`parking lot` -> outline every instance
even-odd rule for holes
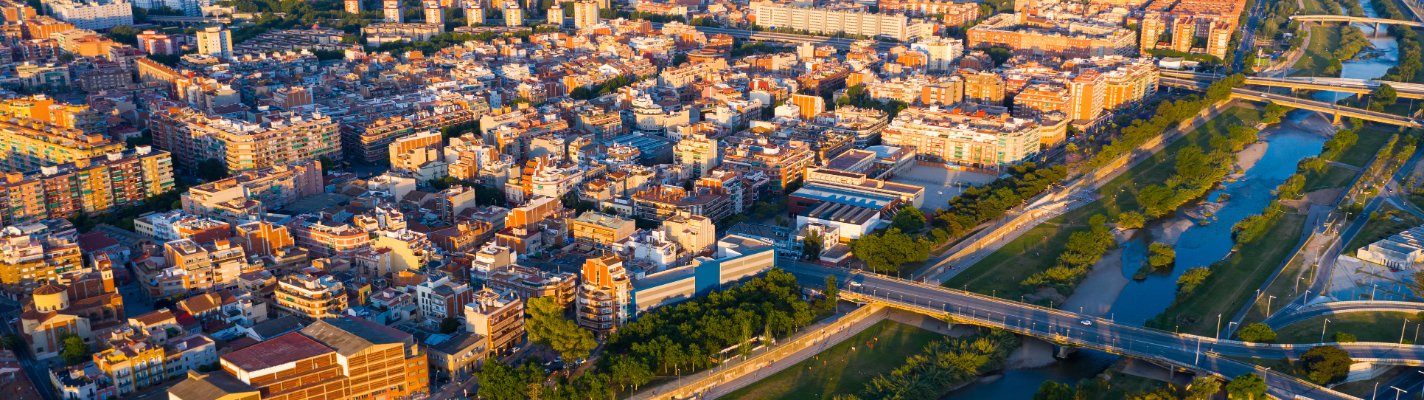
[[[925,199],[921,210],[932,210],[944,207],[948,201],[959,194],[967,187],[984,185],[995,180],[996,176],[992,174],[962,169],[954,169],[946,167],[942,164],[922,162],[889,180],[893,182],[921,186],[925,188]]]

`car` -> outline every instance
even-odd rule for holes
[[[862,284],[858,282],[852,281],[848,283],[851,287],[855,287],[857,288],[862,287]]]
[[[1093,324],[1093,322],[1089,319],[1083,319],[1079,321],[1079,323],[1085,326],[1092,326]]]

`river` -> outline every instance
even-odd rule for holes
[[[1208,265],[1226,257],[1233,246],[1230,229],[1240,220],[1263,211],[1273,199],[1272,190],[1292,174],[1300,160],[1319,154],[1327,138],[1318,133],[1320,124],[1328,125],[1329,121],[1316,113],[1293,111],[1279,124],[1263,131],[1261,140],[1268,143],[1264,155],[1236,181],[1227,183],[1207,196],[1208,201],[1224,201],[1210,223],[1191,226],[1181,233],[1176,245],[1176,265],[1170,274],[1153,274],[1143,281],[1130,280],[1145,259],[1145,243],[1141,240],[1129,240],[1122,248],[1122,275],[1130,279],[1110,308],[1109,315],[1117,321],[1142,324],[1164,311],[1174,300],[1177,278],[1188,269]],[[1097,375],[1118,360],[1117,356],[1094,351],[1078,351],[1065,360],[1040,368],[1008,370],[1001,377],[972,385],[950,393],[945,399],[986,399],[1031,398],[1043,382],[1050,380],[1071,384]],[[1379,78],[1398,62],[1397,42],[1385,32],[1376,36],[1372,26],[1360,26],[1370,38],[1375,49],[1362,51],[1355,59],[1344,62],[1341,77],[1367,79]],[[1317,100],[1345,99],[1349,94],[1319,92],[1314,95]],[[1376,16],[1369,0],[1361,0],[1366,16]],[[1373,51],[1378,56],[1366,57]]]

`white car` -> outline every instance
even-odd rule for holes
[[[1080,320],[1079,323],[1085,326],[1092,326],[1093,324],[1093,322],[1091,320],[1087,319],[1082,319],[1084,320]]]

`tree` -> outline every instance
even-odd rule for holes
[[[557,352],[566,360],[570,361],[587,357],[590,351],[597,345],[591,332],[578,327],[576,323],[565,318],[563,314],[563,308],[550,297],[538,297],[528,300],[526,304],[529,317],[526,324],[526,328],[530,341],[548,346]]]
[[[1137,212],[1125,212],[1118,215],[1117,226],[1118,229],[1139,229],[1145,226],[1145,217],[1141,214]]]
[[[9,335],[0,336],[0,346],[3,346],[3,348],[13,351],[19,351],[24,342],[18,335],[12,334],[7,334]]]
[[[1162,243],[1152,243],[1149,247],[1149,265],[1155,268],[1169,267],[1175,262],[1175,251],[1172,246]]]
[[[923,213],[913,206],[907,206],[902,208],[893,218],[891,226],[899,229],[904,232],[917,232],[925,226],[926,219]]]
[[[1277,334],[1268,325],[1258,322],[1244,325],[1238,333],[1238,335],[1243,341],[1259,343],[1271,343],[1276,340]]]
[[[1187,388],[1187,392],[1183,400],[1211,400],[1221,391],[1222,383],[1214,377],[1206,376],[1201,376],[1193,379]]]
[[[1073,400],[1075,397],[1075,392],[1073,388],[1067,384],[1049,380],[1043,383],[1033,397],[1034,400]]]
[[[808,260],[814,260],[818,258],[824,247],[824,241],[820,233],[813,231],[807,234],[803,240],[802,258]]]
[[[440,325],[440,331],[447,334],[456,332],[462,325],[459,319],[452,317],[447,317],[443,319]]]
[[[1228,398],[1232,400],[1245,400],[1266,399],[1265,395],[1267,387],[1262,377],[1254,373],[1249,373],[1237,377],[1229,382],[1226,386],[1226,390],[1228,394]]]
[[[1263,122],[1267,124],[1275,124],[1280,122],[1282,118],[1290,109],[1284,106],[1273,103],[1268,103],[1264,110]]]
[[[1317,346],[1303,353],[1297,363],[1297,373],[1306,376],[1308,380],[1320,385],[1326,385],[1342,381],[1348,375],[1350,366],[1353,362],[1348,353],[1336,346]]]
[[[864,261],[871,270],[882,273],[897,272],[901,265],[913,262],[921,262],[928,259],[930,243],[924,238],[915,238],[903,233],[898,228],[892,228],[880,234],[866,234],[851,243],[852,252],[857,257]]]
[[[1397,91],[1390,85],[1383,83],[1371,93],[1373,100],[1372,104],[1377,104],[1382,107],[1392,105],[1397,101],[1398,97]]]
[[[636,360],[626,355],[618,355],[612,362],[609,369],[610,373],[610,377],[614,384],[617,385],[620,391],[630,388],[635,391],[638,387],[651,381],[653,375],[645,363]]]
[[[1191,293],[1208,279],[1211,274],[1211,268],[1207,267],[1197,267],[1188,270],[1178,278],[1179,293],[1183,294],[1187,294]]]
[[[498,361],[493,360],[484,365],[478,375],[479,389],[480,398],[494,400],[521,400],[530,398],[530,392],[531,384],[536,383],[540,377],[537,373],[531,375],[527,373],[533,364],[528,364],[522,369],[513,368]]]
[[[63,338],[62,343],[62,347],[60,355],[66,364],[73,365],[79,364],[89,359],[89,350],[87,345],[80,336],[71,334]]]
[[[222,160],[212,158],[201,160],[197,166],[196,176],[206,181],[213,181],[225,178],[229,175],[226,167]]]
[[[824,292],[825,298],[820,306],[823,312],[833,312],[838,302],[839,290],[838,283],[834,275],[827,275],[825,282],[825,290]]]

